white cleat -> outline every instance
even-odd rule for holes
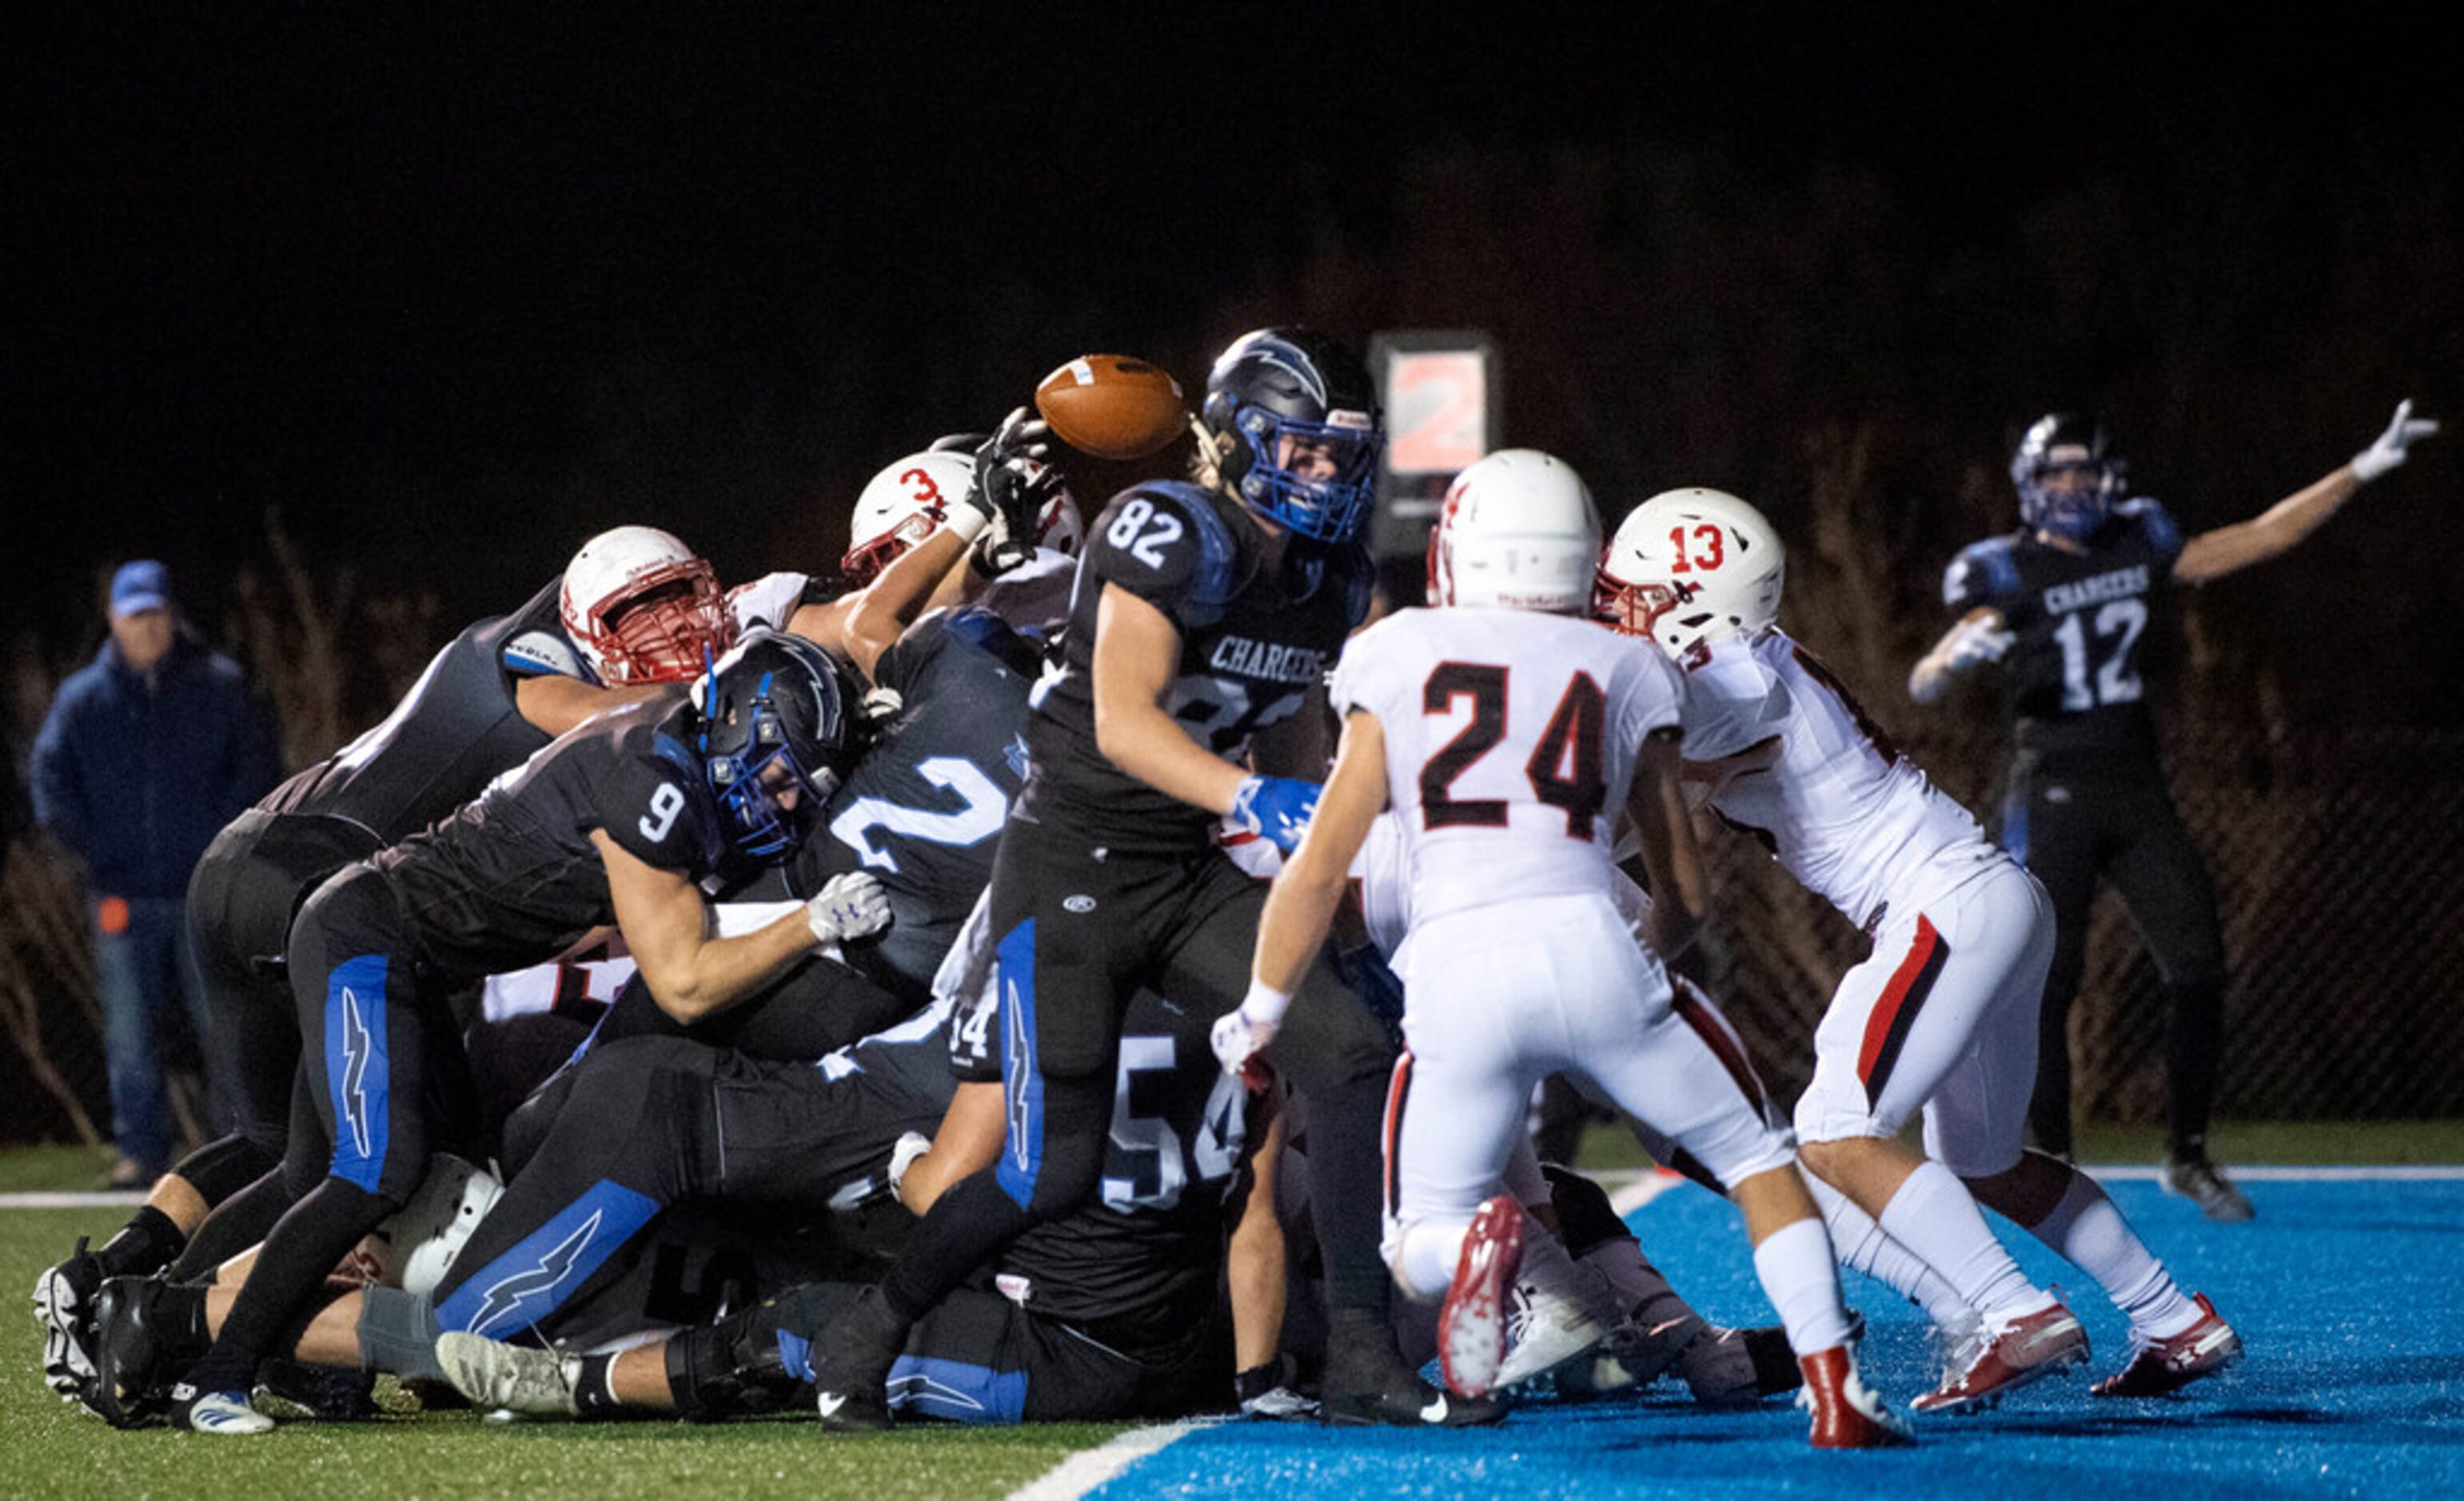
[[[1509,1294],[1507,1313],[1507,1352],[1495,1379],[1498,1388],[1511,1387],[1551,1375],[1559,1368],[1597,1349],[1607,1333],[1577,1300],[1542,1290],[1530,1281],[1518,1282]]]
[[[575,1392],[580,1377],[582,1358],[540,1348],[512,1345],[458,1330],[439,1336],[435,1355],[450,1383],[475,1406],[533,1417],[576,1415],[579,1409]]]
[[[172,1425],[195,1432],[217,1435],[255,1435],[272,1431],[276,1425],[273,1420],[253,1410],[244,1393],[233,1391],[200,1393],[184,1383],[173,1388]]]

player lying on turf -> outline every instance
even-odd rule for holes
[[[1975,1208],[1979,1202],[2001,1211],[2096,1278],[2130,1319],[2135,1352],[2126,1369],[2096,1386],[2097,1395],[2147,1395],[2224,1369],[2241,1357],[2239,1340],[2203,1297],[2185,1295],[2092,1180],[2057,1159],[2020,1148],[2036,1073],[2037,1010],[2053,946],[2053,911],[2041,888],[1890,743],[1828,670],[1775,624],[1784,577],[1784,548],[1763,515],[1734,495],[1695,488],[1646,500],[1620,527],[1601,564],[1597,611],[1618,631],[1649,639],[1684,670],[1686,771],[1725,824],[1755,835],[1789,873],[1873,936],[1871,954],[1844,976],[1815,1033],[1816,1069],[1794,1115],[1800,1152],[1844,1260],[1906,1291],[1929,1269],[1934,1314],[1963,1338],[1940,1387],[1915,1400],[1918,1410],[1981,1411],[2023,1384],[2086,1360],[2086,1334],[2065,1306],[2024,1275]],[[1925,1156],[1909,1154],[1894,1139],[1912,1113],[1925,1118]]]
[[[1494,1386],[1506,1341],[1504,1300],[1521,1256],[1523,1209],[1499,1185],[1535,1082],[1561,1068],[1584,1078],[1676,1141],[1727,1186],[1746,1216],[1757,1271],[1800,1360],[1816,1447],[1861,1447],[1907,1442],[1907,1428],[1858,1378],[1830,1244],[1788,1147],[1709,1036],[1678,1009],[1661,967],[1633,942],[1614,901],[1608,814],[1626,806],[1641,840],[1663,935],[1698,881],[1677,786],[1681,679],[1659,655],[1587,621],[1600,533],[1589,492],[1563,463],[1530,450],[1506,450],[1474,464],[1451,487],[1431,542],[1432,609],[1400,611],[1352,640],[1337,668],[1331,696],[1345,722],[1333,772],[1301,846],[1277,879],[1260,928],[1250,994],[1216,1032],[1225,1066],[1239,1070],[1274,1033],[1291,986],[1325,941],[1355,854],[1391,802],[1412,846],[1411,930],[1401,953],[1407,1050],[1395,1074],[1388,1108],[1386,1257],[1398,1282],[1418,1296],[1444,1295],[1439,1358],[1452,1389],[1478,1396]]]

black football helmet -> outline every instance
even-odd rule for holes
[[[862,750],[853,707],[861,692],[833,657],[799,637],[764,629],[751,632],[708,669],[693,690],[694,739],[712,790],[726,816],[726,833],[737,852],[750,859],[775,864],[790,857]],[[782,795],[793,791],[792,807]]]
[[[1246,334],[1222,350],[1209,374],[1200,420],[1216,449],[1221,482],[1262,515],[1306,537],[1324,542],[1349,542],[1370,513],[1384,436],[1375,381],[1353,351],[1321,334],[1302,328],[1267,328]]]
[[[2114,502],[2123,497],[2127,468],[2103,424],[2092,416],[2058,412],[2041,418],[2027,430],[2012,461],[2011,473],[2018,493],[2022,520],[2030,529],[2082,543],[2104,524]],[[2048,477],[2062,472],[2080,472],[2085,478],[2050,490],[2045,487]]]

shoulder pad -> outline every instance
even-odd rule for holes
[[[2184,539],[2178,525],[2162,504],[2152,497],[2135,497],[2124,501],[2116,508],[2116,513],[2132,520],[2139,528],[2151,549],[2168,557],[2179,554],[2184,546]]]
[[[1014,628],[1008,621],[988,610],[968,606],[948,613],[943,628],[949,637],[990,655],[1018,676],[1033,679],[1041,673],[1041,647]]]
[[[506,642],[499,655],[504,669],[518,676],[533,677],[555,675],[571,677],[586,682],[596,681],[571,642],[559,631],[540,629],[521,633]]]
[[[1126,556],[1151,578],[1159,574],[1170,582],[1173,612],[1187,625],[1210,623],[1232,601],[1245,576],[1242,544],[1205,489],[1183,481],[1153,481],[1136,486],[1115,497],[1090,530],[1087,550],[1099,563]],[[1101,576],[1126,584],[1111,568],[1105,568]],[[1133,513],[1148,517],[1141,525],[1129,525]]]
[[[1948,566],[1944,576],[1943,593],[1945,604],[1957,608],[1994,603],[2018,593],[2020,583],[2013,535],[1987,538],[1963,549]]]

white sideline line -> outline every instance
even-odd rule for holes
[[[2309,1165],[2229,1165],[2229,1173],[2235,1180],[2256,1182],[2464,1182],[2464,1164]],[[1593,1174],[1610,1195],[1612,1205],[1620,1216],[1630,1215],[1685,1179],[1662,1168],[1601,1170]],[[2140,1164],[2088,1164],[2085,1169],[2093,1179],[2115,1181],[2161,1182],[2164,1170],[2159,1166]]]
[[[0,1193],[0,1209],[48,1209],[96,1207],[135,1207],[145,1202],[146,1191],[130,1189],[96,1191],[35,1191]]]
[[[1099,1447],[1072,1454],[1042,1477],[1012,1492],[1007,1501],[1074,1501],[1116,1477],[1131,1465],[1164,1448],[1194,1430],[1212,1425],[1210,1421],[1187,1421],[1129,1430]]]

